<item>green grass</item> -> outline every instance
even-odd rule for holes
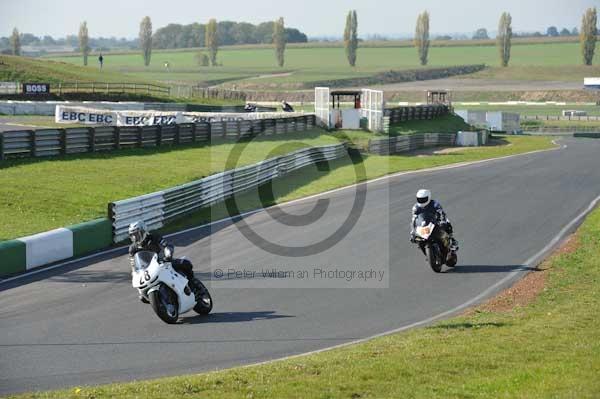
[[[522,121],[521,124],[524,129],[528,127],[534,127],[557,128],[582,128],[591,129],[596,128],[600,132],[600,121],[557,121],[535,120],[529,121]]]
[[[144,67],[139,54],[115,54],[106,56],[106,69],[145,78],[167,82],[181,81],[186,82],[207,82],[238,81],[242,84],[260,85],[265,88],[298,87],[302,83],[369,76],[382,71],[418,68],[419,64],[416,50],[411,47],[368,47],[359,49],[357,68],[348,67],[343,47],[290,47],[286,52],[286,63],[284,68],[277,68],[273,49],[252,47],[238,48],[222,48],[219,52],[219,62],[224,65],[220,67],[199,67],[194,56],[200,50],[176,51],[154,51],[150,67]],[[578,43],[557,42],[550,44],[525,44],[512,47],[511,68],[496,68],[474,75],[474,77],[521,79],[553,79],[575,81],[581,80],[583,76],[591,76],[600,73],[600,67],[582,67]],[[498,65],[498,52],[494,46],[431,47],[428,66],[433,67],[484,63],[493,66]],[[245,78],[288,72],[288,76],[249,80]],[[79,57],[70,56],[55,58],[61,61],[79,63]],[[163,66],[167,60],[171,64],[168,72]],[[597,64],[600,55],[596,55]]]
[[[90,66],[86,67],[81,66],[81,61],[68,63],[52,61],[45,59],[37,59],[4,55],[0,55],[0,81],[38,82],[53,83],[57,83],[62,81],[99,82],[112,82],[155,83],[147,80],[143,77],[131,74],[126,76],[114,70],[102,69]]]
[[[600,313],[600,270],[596,257],[600,249],[600,209],[590,215],[577,234],[579,244],[575,251],[556,255],[546,263],[546,286],[534,302],[502,313],[480,309],[467,315],[440,322],[432,326],[375,339],[362,344],[259,366],[133,383],[125,383],[22,395],[14,398],[166,398],[309,398],[550,398],[597,398],[600,393],[600,331],[597,318]]]
[[[102,154],[90,154],[45,160],[39,159],[2,162],[0,173],[0,240],[11,239],[106,216],[106,207],[109,202],[152,192],[194,180],[224,170],[227,157],[234,148],[234,142],[217,142],[210,146],[200,145],[191,147],[125,150]],[[513,144],[459,151],[451,154],[428,157],[417,157],[409,155],[388,157],[370,156],[364,158],[367,179],[398,171],[411,170],[459,162],[519,153],[552,146],[547,138],[535,137],[508,137],[503,144]],[[332,172],[319,172],[308,168],[276,182],[276,201],[298,198],[355,182],[354,165],[347,159],[331,163]],[[340,142],[333,136],[317,130],[309,133],[289,134],[276,137],[265,137],[255,140],[244,149],[239,165],[254,163],[268,157],[286,153],[305,145],[323,145]],[[185,225],[196,225],[209,219],[211,210],[204,210],[169,226],[170,231]],[[261,206],[253,192],[248,192],[241,203],[243,210],[254,209]],[[214,218],[218,212],[212,210]],[[33,186],[35,195],[31,195]]]

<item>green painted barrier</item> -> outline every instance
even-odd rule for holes
[[[67,227],[65,227],[73,232],[73,254],[75,257],[87,254],[91,252],[106,248],[112,245],[112,223],[107,219],[99,219],[93,221]]]
[[[5,276],[13,274],[25,272],[26,270],[26,246],[23,242],[15,240],[0,242],[0,276]]]

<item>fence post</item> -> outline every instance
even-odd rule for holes
[[[36,153],[36,134],[35,130],[31,130],[29,131],[30,151],[30,155],[31,157],[35,157]]]
[[[162,145],[163,138],[162,131],[162,127],[161,125],[157,125],[157,135],[156,142],[157,147],[163,146]]]
[[[114,131],[115,147],[116,150],[119,150],[121,147],[121,143],[120,145],[121,140],[120,133],[120,128],[117,126]]]
[[[109,94],[109,83],[107,83],[106,86],[106,94]]]
[[[92,153],[96,151],[95,129],[96,128],[90,127],[88,128],[89,147],[91,153],[92,151]]]
[[[142,148],[143,146],[143,137],[145,126],[138,126],[137,130],[138,148]]]
[[[59,129],[60,135],[61,153],[62,155],[66,155],[67,153],[67,133],[66,129]]]
[[[174,138],[174,144],[179,145],[180,143],[180,125],[178,124],[174,125],[176,126]]]
[[[210,144],[212,141],[212,122],[207,122],[208,126],[207,127],[207,139],[206,141]]]
[[[241,121],[238,120],[236,124],[237,132],[236,131],[237,135],[237,138],[238,140],[241,136]]]
[[[95,93],[95,82],[92,82],[92,93]]]
[[[192,135],[192,142],[195,143],[197,142],[196,123],[192,123],[191,131]]]
[[[0,132],[0,161],[4,160],[4,134]]]
[[[62,82],[59,82],[58,89],[58,93],[60,97],[62,93]]]

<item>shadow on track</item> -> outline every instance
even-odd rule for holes
[[[450,268],[443,272],[448,274],[453,273],[507,273],[515,271],[539,271],[538,268],[531,267],[523,265],[459,265],[454,268]]]
[[[288,315],[279,315],[274,311],[257,311],[255,312],[233,312],[213,313],[206,316],[199,316],[181,319],[178,324],[190,324],[229,323],[235,323],[275,319],[286,318],[292,318],[296,316]]]

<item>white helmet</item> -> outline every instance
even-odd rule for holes
[[[135,244],[143,242],[146,238],[147,234],[147,227],[144,221],[142,220],[130,224],[128,231],[131,241]]]
[[[422,208],[425,207],[430,204],[431,200],[431,194],[430,190],[422,189],[418,191],[416,196],[417,200],[417,205]]]

